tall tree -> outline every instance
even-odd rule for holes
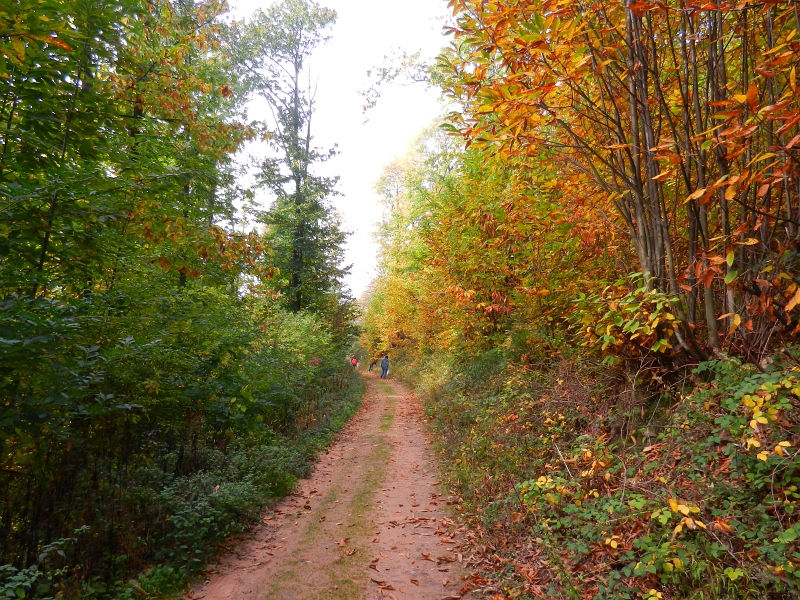
[[[281,279],[288,307],[295,312],[304,309],[323,311],[341,290],[341,277],[348,271],[342,267],[343,253],[342,246],[347,234],[341,230],[341,222],[328,201],[335,192],[336,179],[313,175],[313,166],[334,156],[335,148],[325,151],[313,145],[312,124],[315,91],[309,63],[313,51],[328,39],[326,32],[335,21],[336,12],[305,0],[285,0],[264,11],[258,11],[249,23],[232,28],[245,69],[243,84],[256,96],[265,100],[271,114],[270,139],[276,154],[265,159],[261,167],[261,181],[276,196],[273,206],[261,216],[268,227],[268,234],[274,253],[273,261],[284,275]]]

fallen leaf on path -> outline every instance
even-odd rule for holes
[[[446,578],[442,580],[442,584],[444,588],[445,587],[447,586],[449,582],[449,578]]]
[[[348,550],[344,553],[348,556],[354,555],[353,554],[357,551],[355,550],[357,549],[353,548]]]
[[[419,581],[414,579],[410,579],[411,583],[417,586],[419,586]]]

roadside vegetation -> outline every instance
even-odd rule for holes
[[[393,372],[417,386],[424,398],[448,479],[461,496],[460,511],[472,534],[472,585],[493,598],[794,598],[799,589],[800,383],[800,196],[798,70],[800,16],[792,3],[744,4],[513,2],[452,1],[452,43],[427,70],[429,83],[440,87],[452,105],[443,125],[424,133],[408,154],[387,167],[376,187],[386,203],[378,238],[382,249],[381,274],[370,291],[361,343],[372,353],[390,352]],[[378,74],[385,79],[402,76],[402,69]]]
[[[308,56],[323,42],[336,13],[309,2],[286,0],[241,22],[228,19],[223,2],[178,2],[21,0],[0,5],[0,447],[0,598],[154,598],[178,592],[203,571],[227,537],[250,526],[270,502],[286,494],[359,405],[363,386],[345,360],[354,332],[355,303],[341,282],[344,233],[330,203],[335,181],[315,176],[315,165],[330,153],[311,144],[313,99],[303,85]],[[253,140],[266,140],[268,158],[252,166],[258,185],[243,187],[236,154]],[[256,96],[279,108],[273,121],[252,121],[245,105]],[[274,200],[267,209],[253,200],[261,188]]]

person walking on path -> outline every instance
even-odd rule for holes
[[[389,359],[388,355],[386,355],[381,362],[381,378],[385,378],[388,376],[389,364]]]
[[[357,358],[354,354],[351,359],[351,364],[355,370],[356,367],[357,369],[358,362]]]
[[[372,372],[374,366],[376,365],[377,361],[376,359],[372,359],[370,363],[369,364],[368,371],[371,372]]]

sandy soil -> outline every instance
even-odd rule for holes
[[[208,581],[190,591],[186,598],[197,600],[344,600],[375,599],[418,600],[466,598],[460,546],[462,533],[449,518],[447,506],[454,500],[441,489],[424,432],[419,401],[399,383],[366,374],[367,390],[361,410],[317,463],[310,479],[300,482],[297,492],[280,503],[248,537],[233,541],[230,552],[220,557]]]

